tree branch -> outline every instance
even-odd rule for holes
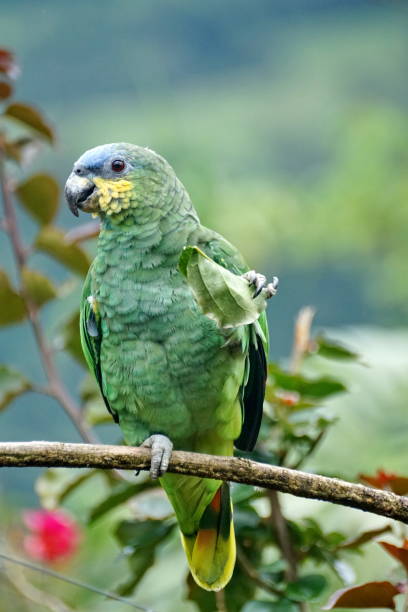
[[[351,483],[338,479],[260,463],[247,459],[194,453],[181,451],[173,451],[168,472],[248,484],[292,494],[296,496],[325,501],[370,512],[408,524],[408,499],[390,492]],[[26,467],[31,466],[54,467],[81,467],[107,469],[145,470],[150,468],[150,450],[145,448],[121,446],[81,444],[42,441],[40,442],[0,442],[0,467]]]

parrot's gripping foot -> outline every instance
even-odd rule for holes
[[[150,475],[153,480],[165,474],[168,467],[173,448],[173,444],[169,438],[161,434],[153,434],[144,441],[141,446],[146,447],[151,449],[151,458]]]
[[[249,282],[249,284],[255,287],[255,292],[252,298],[255,298],[262,293],[265,298],[268,299],[272,297],[277,293],[277,289],[279,281],[278,277],[274,276],[272,278],[272,282],[268,283],[266,278],[263,274],[258,273],[254,270],[250,270],[241,276]]]

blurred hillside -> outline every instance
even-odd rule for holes
[[[63,182],[73,161],[83,150],[103,142],[124,140],[148,145],[167,156],[188,188],[205,222],[215,226],[238,244],[251,262],[282,277],[280,302],[290,319],[301,303],[312,302],[318,306],[321,324],[403,321],[407,294],[400,282],[406,251],[404,236],[407,219],[407,119],[408,83],[401,77],[406,67],[408,8],[404,2],[273,1],[259,0],[255,6],[244,1],[208,2],[204,5],[173,0],[110,3],[85,1],[80,6],[43,0],[39,3],[21,2],[2,6],[1,39],[18,52],[24,72],[20,96],[37,102],[55,122],[59,136],[58,150],[41,159],[41,166],[55,171]],[[66,212],[63,224],[74,224]]]

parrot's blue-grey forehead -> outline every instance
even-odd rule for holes
[[[116,158],[123,159],[132,165],[133,168],[142,164],[135,163],[134,157],[131,153],[131,149],[135,146],[125,143],[114,143],[97,146],[87,151],[77,160],[75,165],[84,167],[92,172],[96,172],[107,166],[106,164]]]

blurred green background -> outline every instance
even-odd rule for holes
[[[327,410],[340,418],[314,457],[310,468],[354,478],[358,472],[386,468],[406,472],[406,413],[408,349],[407,315],[408,311],[408,81],[406,74],[408,51],[408,4],[404,1],[348,0],[209,0],[203,3],[180,0],[96,1],[0,0],[0,44],[15,51],[23,70],[17,98],[37,104],[55,124],[59,142],[54,150],[45,150],[35,167],[56,174],[62,186],[74,160],[86,149],[105,142],[128,141],[151,147],[169,160],[188,189],[204,223],[216,229],[237,245],[255,269],[280,276],[280,291],[269,307],[273,359],[283,359],[289,353],[294,316],[303,304],[317,307],[316,326],[327,328],[362,354],[365,366],[341,368],[340,374],[351,386],[351,394],[334,400]],[[1,440],[45,439],[74,440],[78,437],[63,413],[50,399],[32,395],[19,399],[1,418]],[[24,325],[0,331],[0,361],[11,362],[41,381],[42,373],[28,329]],[[10,470],[0,475],[0,493],[16,505],[35,504],[32,484],[38,470]],[[67,305],[48,306],[44,315],[51,335],[57,334],[63,308],[72,310],[74,297]],[[76,390],[80,370],[68,357],[60,356],[66,382]],[[312,505],[329,529],[341,516],[329,506]],[[311,512],[311,503],[287,499],[288,514],[295,517]],[[362,521],[378,524],[380,520],[344,510],[350,532]],[[158,594],[158,610],[193,610],[192,604],[177,603],[174,586],[168,586],[175,602],[167,609]],[[38,255],[36,262],[57,279],[64,280],[62,269]],[[78,223],[62,205],[59,224],[67,229]],[[358,577],[373,577],[374,563],[357,565]],[[154,576],[147,579],[146,602],[154,607]],[[119,440],[115,427],[104,428],[105,440]],[[0,243],[4,264],[11,262],[3,236]],[[26,237],[32,236],[31,222],[24,218]]]

